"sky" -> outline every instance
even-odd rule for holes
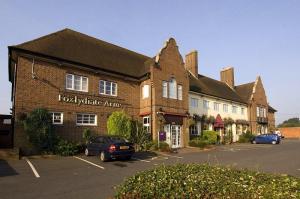
[[[235,85],[256,81],[256,77],[260,75],[262,79],[270,105],[277,109],[276,118],[277,124],[289,118],[300,116],[300,94],[299,90],[300,80],[300,56],[299,52],[300,44],[300,1],[296,0],[187,0],[134,0],[85,1],[63,0],[40,1],[30,0],[0,0],[0,65],[1,69],[0,76],[0,114],[10,114],[11,102],[11,84],[8,80],[8,51],[7,46],[19,44],[65,28],[69,28],[149,56],[155,56],[168,38],[173,37],[176,41],[182,56],[193,50],[198,50],[199,73],[220,80],[220,70],[224,67],[233,66],[235,71]]]

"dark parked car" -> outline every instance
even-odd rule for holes
[[[120,158],[127,159],[131,159],[131,158],[135,151],[134,148],[133,144],[127,141],[126,139],[118,137],[112,136],[99,136],[90,140],[85,150],[85,154],[86,156],[93,155],[100,156],[101,161],[107,161],[113,159]]]
[[[259,135],[253,138],[251,142],[253,143],[251,144],[279,144],[281,140],[280,136],[279,136],[276,134],[262,134],[260,135]]]

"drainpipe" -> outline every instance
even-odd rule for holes
[[[33,57],[32,64],[32,79],[36,79],[37,77],[35,71],[34,73],[35,60]]]

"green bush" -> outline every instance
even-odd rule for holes
[[[172,198],[224,198],[247,199],[270,198],[275,199],[296,198],[300,198],[300,179],[294,177],[283,175],[282,176],[262,173],[245,170],[240,170],[229,168],[216,166],[193,164],[176,164],[178,165],[167,166],[163,165],[151,170],[140,172],[133,176],[125,180],[125,182],[116,188],[116,192],[115,197],[120,199],[141,198],[161,198],[165,199]]]
[[[55,153],[62,156],[70,156],[75,155],[79,152],[80,148],[80,145],[68,141],[63,139],[59,139],[59,140],[55,147]]]
[[[123,111],[114,111],[109,117],[107,122],[107,126],[108,134],[110,135],[114,135],[119,136],[125,138],[129,140],[130,138],[132,125],[130,117]]]
[[[153,142],[152,140],[152,145],[150,149],[153,150],[158,150],[164,152],[169,152],[171,149],[168,143],[164,142],[160,142],[159,144],[159,148],[158,146],[158,142],[159,141],[155,140]]]
[[[219,132],[206,130],[204,131],[203,132],[202,138],[205,140],[207,140],[208,144],[216,144],[218,140],[218,133]]]
[[[189,141],[189,146],[195,147],[204,148],[208,145],[208,141],[207,140],[196,138],[198,139],[193,139]]]
[[[31,143],[40,150],[49,152],[53,151],[54,146],[55,138],[52,127],[52,120],[51,116],[47,110],[43,108],[38,108],[34,110],[28,115],[29,116],[23,118],[23,121],[24,129],[28,136]]]
[[[149,150],[149,144],[151,144],[151,134],[147,132],[146,131],[141,122],[134,120],[133,122],[132,120],[132,125],[131,129],[132,129],[129,140],[136,145],[136,150],[139,151]]]
[[[83,130],[82,138],[84,139],[84,140],[86,144],[91,140],[92,136],[92,131],[90,129],[86,128]]]
[[[247,132],[242,134],[242,135],[239,136],[239,141],[238,142],[242,143],[246,143],[251,142],[251,140],[255,137],[251,132],[247,131]]]

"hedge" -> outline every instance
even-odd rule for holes
[[[193,139],[189,141],[189,146],[195,147],[204,148],[208,145],[208,141],[203,139]]]
[[[218,132],[214,131],[205,130],[204,132],[203,130],[203,137],[202,135],[203,139],[204,139],[208,141],[208,144],[216,144],[218,140]]]
[[[225,167],[195,164],[176,164],[178,165],[168,166],[163,165],[147,171],[140,172],[133,176],[125,180],[125,182],[116,188],[115,198],[163,198],[167,199],[172,198],[232,198],[236,199],[241,198],[245,199],[268,198],[272,199],[287,198],[300,198],[300,179],[285,175],[280,175],[268,174],[244,170],[239,170]]]

